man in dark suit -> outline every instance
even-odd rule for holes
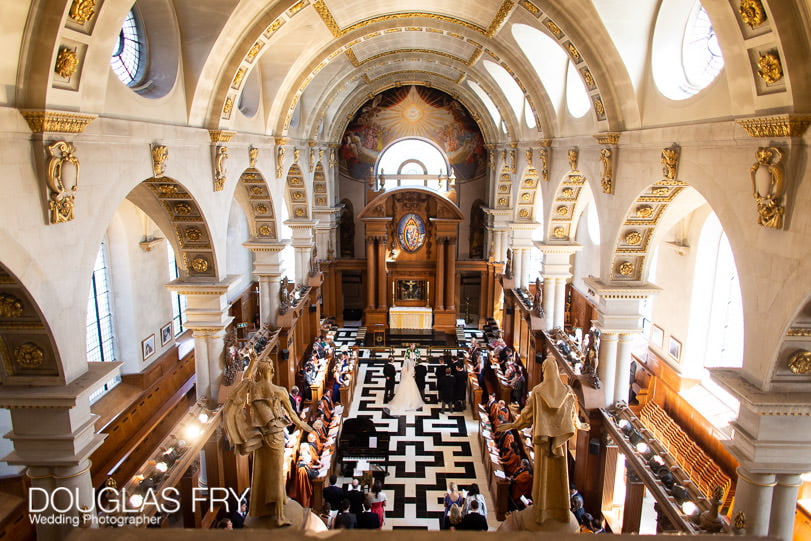
[[[455,380],[451,373],[451,367],[445,367],[445,374],[439,378],[438,386],[439,396],[439,400],[441,401],[442,405],[440,413],[444,413],[447,406],[449,412],[453,412],[453,405]]]
[[[467,373],[462,362],[456,364],[454,374],[453,372],[454,382],[454,406],[457,411],[464,411],[466,399],[467,385]]]
[[[357,479],[353,479],[352,483],[345,493],[345,500],[350,501],[350,511],[357,516],[362,512],[362,505],[365,499],[365,496],[361,488]]]
[[[236,510],[228,516],[231,520],[233,529],[240,529],[244,527],[244,522],[247,515],[248,506],[247,501],[243,500],[239,506],[239,510]]]
[[[393,364],[393,357],[390,356],[385,364],[383,372],[385,377],[385,381],[384,402],[388,402],[394,397],[394,393],[396,370]]]
[[[339,529],[355,529],[357,526],[357,518],[355,514],[350,511],[350,504],[349,500],[345,499],[341,502],[340,513],[336,516],[334,528]]]
[[[344,493],[343,488],[337,485],[337,476],[333,474],[329,477],[330,485],[323,489],[323,497],[326,502],[330,504],[331,509],[337,510],[340,509],[340,503],[344,498]]]
[[[380,518],[377,513],[372,512],[370,509],[370,505],[368,501],[364,499],[363,506],[363,512],[357,517],[357,529],[380,529]]]
[[[479,508],[479,502],[475,499],[470,501],[469,510],[457,527],[457,530],[463,530],[486,531],[488,530],[488,526],[486,518],[478,512]]]
[[[415,366],[414,373],[415,380],[421,396],[424,401],[425,397],[424,389],[426,382],[427,368],[426,364],[421,361]]]

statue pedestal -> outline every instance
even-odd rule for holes
[[[327,531],[326,527],[321,519],[307,509],[303,508],[298,502],[292,499],[288,498],[284,511],[285,518],[291,524],[281,527],[308,533],[315,533]],[[276,518],[271,516],[264,516],[262,517],[247,517],[245,521],[245,529],[275,529],[279,528]]]
[[[508,516],[506,520],[500,525],[497,531],[525,531],[555,533],[575,533],[579,532],[579,525],[573,514],[569,512],[569,519],[568,523],[554,520],[546,520],[542,525],[536,522],[534,507],[530,506],[521,511],[514,512]]]

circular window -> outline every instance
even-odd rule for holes
[[[697,94],[715,80],[725,64],[717,37],[707,13],[699,1],[692,4],[679,0],[665,0],[660,8],[653,40],[653,61],[652,70],[655,83],[661,93],[672,100],[683,100]]]
[[[110,60],[112,69],[123,83],[130,87],[136,86],[142,77],[143,73],[144,42],[142,29],[134,11],[130,10],[121,28]]]

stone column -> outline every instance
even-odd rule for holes
[[[615,383],[614,396],[614,402],[623,401],[628,403],[630,384],[630,377],[631,355],[634,341],[637,333],[623,333],[619,335],[619,340],[617,354]]]
[[[555,327],[564,328],[565,324],[566,283],[567,279],[559,276],[555,278],[555,290],[554,321]]]
[[[523,250],[513,246],[512,249],[513,271],[513,276],[515,289],[521,289],[522,277],[524,272],[523,265],[523,260],[522,256]]]
[[[791,541],[793,534],[798,492],[802,482],[799,474],[778,474],[776,477],[776,484],[773,490],[773,496],[771,510],[771,514],[768,535],[775,537],[784,541]]]
[[[448,309],[456,309],[455,299],[456,289],[456,249],[457,245],[455,239],[448,239],[447,246],[447,282],[445,308]]]
[[[435,284],[435,309],[440,310],[444,310],[444,285],[445,279],[446,239],[442,238],[438,238],[436,251],[437,257],[437,264]]]
[[[552,330],[554,327],[554,317],[555,295],[555,277],[544,277],[543,282],[543,287],[544,291],[543,296],[543,306],[546,324],[545,326],[545,330]]]
[[[600,338],[598,376],[602,383],[602,387],[605,391],[605,406],[607,407],[613,404],[616,373],[617,357],[618,335],[605,329],[600,328]]]
[[[266,241],[252,240],[242,244],[254,253],[254,262],[253,271],[257,278],[259,285],[259,297],[260,325],[268,324],[275,328],[279,307],[280,275],[280,254],[290,242],[286,240],[280,241]]]
[[[535,244],[543,254],[544,306],[547,330],[557,327],[563,328],[564,324],[565,302],[565,283],[571,276],[571,255],[582,249],[581,245],[569,243],[550,243],[536,242]],[[554,286],[555,293],[548,299],[548,294]]]
[[[386,309],[387,289],[386,256],[387,242],[385,237],[379,237],[377,240],[377,267],[378,271],[377,280],[377,306],[382,309]]]
[[[320,260],[326,260],[331,257],[335,257],[335,250],[337,250],[337,233],[340,219],[341,207],[332,207],[325,209],[313,209],[313,218],[318,221],[315,230],[315,244],[317,251],[317,255]],[[328,252],[332,250],[332,255]]]
[[[302,220],[288,220],[284,223],[289,226],[292,234],[291,243],[295,250],[295,284],[300,285],[308,284],[309,279],[309,273],[310,261],[313,245],[313,234],[318,221]]]
[[[367,271],[367,308],[372,309],[376,307],[375,296],[375,267],[376,263],[375,252],[375,243],[374,238],[367,237],[366,241]]]
[[[28,467],[31,484],[28,495],[31,510],[43,509],[34,513],[44,518],[51,517],[60,522],[52,525],[37,524],[37,538],[41,541],[61,541],[77,526],[83,524],[83,516],[95,509],[95,493],[90,473],[90,455],[104,442],[105,434],[95,434],[95,423],[98,417],[90,411],[89,396],[118,374],[121,362],[87,363],[88,370],[65,386],[0,386],[0,407],[10,409],[13,430],[5,436],[14,443],[14,451],[3,459],[11,465]]]
[[[224,369],[224,360],[223,341],[226,328],[234,318],[229,315],[229,289],[237,282],[238,276],[232,276],[221,282],[208,283],[184,282],[177,280],[170,283],[167,287],[179,294],[187,296],[187,319],[186,328],[192,329],[195,342],[195,355],[196,387],[198,400],[207,400],[209,406],[217,403],[219,387]]]
[[[765,474],[753,473],[740,466],[737,470],[738,478],[735,495],[735,500],[733,516],[742,510],[745,514],[747,534],[754,536],[766,536],[769,532],[770,513],[772,508],[773,491],[776,484],[775,474]],[[794,510],[792,506],[792,515]]]

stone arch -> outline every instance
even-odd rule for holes
[[[65,377],[59,352],[50,327],[38,305],[22,282],[6,267],[0,262],[0,380],[3,384],[24,385],[56,385],[65,383]]]
[[[278,240],[278,235],[275,210],[266,180],[259,170],[253,167],[249,167],[243,171],[239,179],[239,185],[244,187],[243,193],[246,199],[240,202],[248,219],[250,231],[255,238],[265,240]],[[243,199],[235,192],[238,200]]]
[[[811,381],[811,294],[801,304],[785,329],[770,376],[772,384],[782,386],[801,387],[796,390],[807,391],[807,386]]]
[[[575,238],[580,216],[590,200],[589,197],[584,196],[584,192],[591,190],[584,173],[578,170],[570,170],[564,177],[556,190],[549,216],[548,234],[546,238],[550,240],[571,242]]]
[[[340,257],[355,257],[355,220],[354,222],[355,214],[353,205],[350,199],[343,199],[340,203],[342,209],[340,219]]]
[[[189,191],[178,181],[169,177],[150,177],[133,189],[127,197],[149,215],[164,232],[174,232],[174,238],[168,239],[172,244],[177,256],[181,279],[193,281],[197,279],[215,280],[219,277],[216,256],[210,230],[202,210]]]
[[[313,185],[314,199],[313,206],[320,208],[328,208],[330,199],[328,188],[327,178],[322,164],[319,160],[315,167],[313,175]]]
[[[487,217],[485,211],[487,207],[485,201],[478,199],[473,202],[470,212],[469,255],[470,259],[484,259],[485,255],[484,248],[484,237],[485,227],[487,223]]]
[[[286,194],[287,203],[289,207],[291,219],[308,219],[310,215],[309,207],[306,189],[304,182],[304,176],[301,168],[297,163],[293,163],[288,170],[286,184],[287,182]]]

